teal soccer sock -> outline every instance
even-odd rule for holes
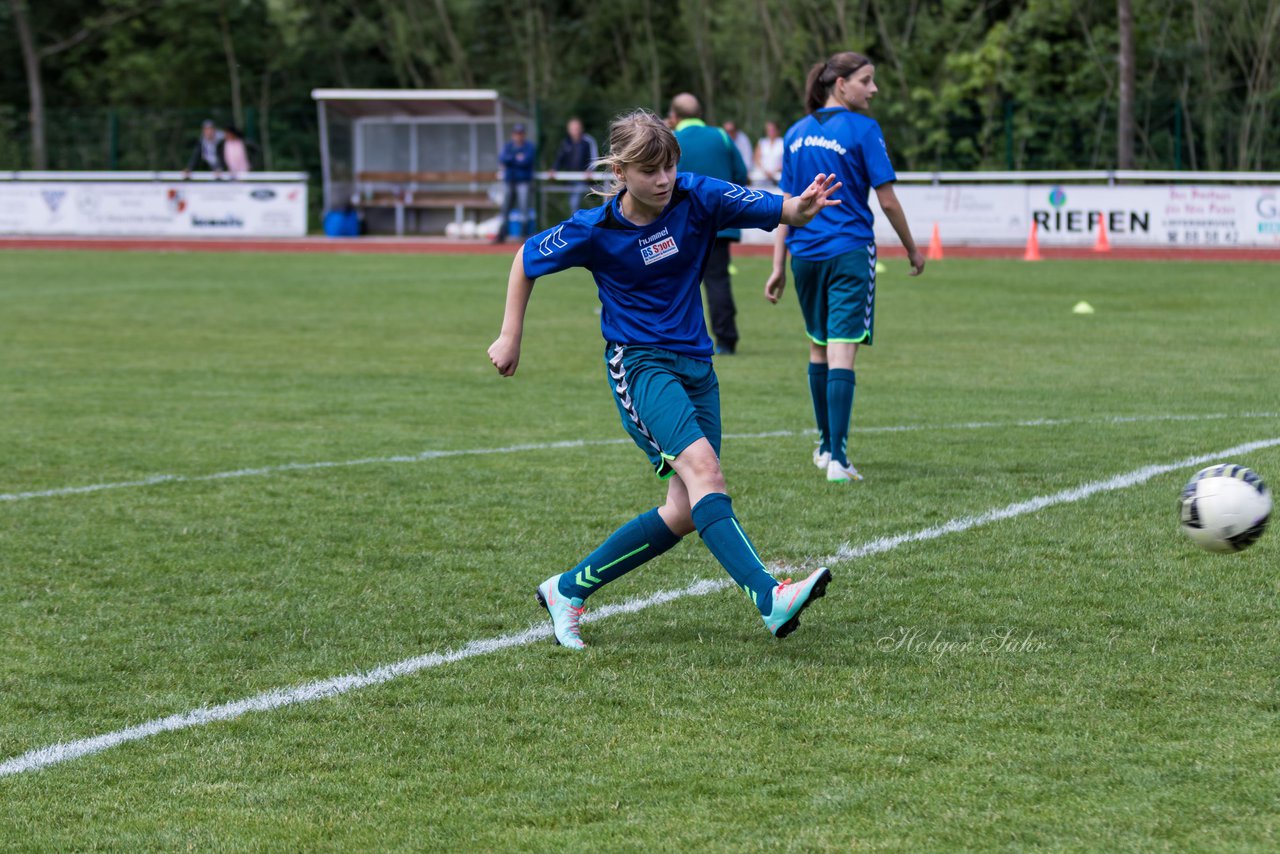
[[[733,512],[730,497],[722,493],[712,493],[703,497],[692,509],[693,522],[707,547],[739,586],[743,588],[764,617],[772,612],[773,602],[772,592],[778,582],[768,573],[753,546],[746,536]]]
[[[848,466],[847,445],[856,385],[856,372],[848,369],[830,369],[827,374],[827,396],[829,435],[831,446],[832,459]]]
[[[828,422],[828,367],[826,363],[818,363],[810,362],[808,370],[809,384],[815,417],[820,437],[819,451],[830,451],[830,438]]]
[[[631,520],[616,531],[601,545],[571,570],[562,574],[558,582],[560,593],[567,597],[585,600],[590,594],[635,568],[665,552],[682,540],[669,529],[655,508]]]

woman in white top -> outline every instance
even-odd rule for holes
[[[779,132],[779,128],[776,122],[768,121],[765,126],[766,135],[759,140],[755,152],[754,163],[759,176],[773,185],[777,185],[781,174],[783,158],[783,139]]]

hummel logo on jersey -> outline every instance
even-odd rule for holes
[[[733,199],[741,197],[742,203],[753,203],[763,198],[763,193],[759,191],[749,190],[733,183],[728,183],[731,189],[723,195],[728,198]]]
[[[557,249],[569,245],[559,237],[564,227],[562,224],[560,227],[546,236],[541,242],[539,246],[540,253],[544,256],[549,256]]]
[[[646,266],[671,255],[677,254],[679,250],[674,237],[670,235],[660,241],[640,248],[643,261]]]
[[[659,231],[651,235],[637,239],[640,246],[645,246],[656,242],[660,239],[669,235],[669,228],[664,228]]]

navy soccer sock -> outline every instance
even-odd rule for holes
[[[742,530],[732,509],[730,496],[722,493],[712,493],[703,497],[692,509],[693,521],[707,547],[739,586],[743,588],[764,617],[771,613],[773,605],[772,592],[778,582],[768,573],[750,541]]]
[[[832,459],[848,466],[847,445],[856,386],[856,372],[848,369],[830,369],[827,374],[827,393],[829,436],[831,444]]]
[[[828,420],[828,367],[826,363],[820,363],[810,362],[808,370],[809,384],[815,417],[820,437],[820,443],[819,450],[824,452],[831,450]]]
[[[682,539],[669,529],[655,508],[631,520],[616,531],[602,544],[571,570],[562,574],[557,586],[563,596],[584,600],[603,586],[675,546]]]

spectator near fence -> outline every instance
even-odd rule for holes
[[[529,214],[529,206],[537,148],[526,138],[526,125],[519,123],[513,126],[510,139],[499,154],[499,160],[505,185],[505,198],[494,243],[502,243],[505,239],[511,212],[518,209],[522,226],[521,235],[527,238],[532,232],[532,221]]]
[[[752,143],[748,135],[738,127],[734,121],[730,120],[724,122],[722,127],[731,140],[742,158],[744,163],[750,165],[754,160],[754,151]]]
[[[782,170],[783,156],[783,140],[776,122],[768,121],[765,126],[766,134],[757,143],[755,155],[755,166],[758,178],[776,186],[779,182]]]
[[[220,177],[227,169],[223,156],[220,136],[213,120],[205,120],[202,124],[201,134],[195,145],[190,158],[184,172],[184,178],[189,178],[193,170],[206,169],[212,171],[215,177]]]
[[[551,175],[554,179],[556,172],[587,172],[598,158],[598,147],[594,138],[584,132],[583,124],[579,118],[573,117],[567,122],[566,135],[561,142],[551,169]],[[569,213],[578,210],[582,198],[589,188],[586,182],[576,182],[568,186]]]
[[[227,171],[232,178],[238,178],[249,173],[251,169],[249,146],[238,128],[234,126],[228,126],[224,131],[224,137],[219,146],[220,155]]]

